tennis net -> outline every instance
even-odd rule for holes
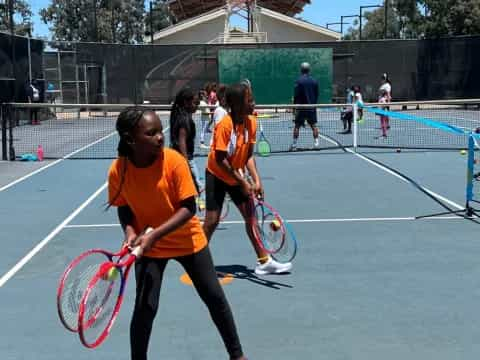
[[[390,103],[387,108],[381,104],[367,104],[361,109],[356,109],[351,133],[344,131],[344,120],[346,114],[355,112],[351,105],[339,104],[315,105],[319,131],[319,142],[315,147],[312,132],[307,122],[301,127],[296,151],[308,151],[345,148],[369,148],[432,149],[467,149],[469,139],[461,131],[467,132],[480,127],[480,100],[456,100],[421,102]],[[43,148],[45,158],[93,159],[100,158],[115,158],[117,154],[118,137],[115,131],[115,124],[118,114],[129,104],[28,104],[13,103],[2,106],[2,159],[16,160],[25,154],[34,153],[40,144]],[[290,152],[295,120],[301,112],[298,105],[258,105],[257,109],[265,137],[269,142],[273,153]],[[207,109],[201,109],[194,116],[197,130],[196,145],[196,152],[199,156],[208,154],[213,127]],[[140,105],[157,112],[165,129],[169,129],[170,105]],[[380,116],[388,116],[388,127],[386,137],[382,136]],[[200,146],[202,138],[206,146]],[[460,132],[448,131],[459,128]],[[168,135],[165,143],[168,147]]]

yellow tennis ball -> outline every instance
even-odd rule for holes
[[[462,149],[460,152],[461,155],[465,155],[467,153],[466,150]]]
[[[276,219],[275,219],[271,222],[270,226],[273,231],[277,231],[279,230],[281,226],[280,222]]]
[[[108,271],[105,278],[106,281],[112,281],[116,279],[118,277],[119,273],[118,269],[115,267],[111,267]]]

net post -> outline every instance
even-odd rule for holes
[[[466,198],[466,204],[467,216],[473,216],[472,210],[469,203],[473,200],[473,190],[474,168],[474,145],[475,147],[474,134],[469,132],[468,144],[468,148],[467,171],[467,175]]]
[[[357,142],[358,126],[357,122],[358,120],[358,104],[355,102],[353,105],[353,147],[355,152],[357,151],[358,141]]]
[[[7,127],[6,112],[5,105],[0,105],[0,109],[1,127],[1,131],[2,145],[1,143],[2,149],[2,160],[7,160]]]
[[[15,123],[16,114],[15,110],[12,106],[8,106],[6,109],[6,113],[8,114],[8,140],[9,156],[9,160],[11,161],[15,161],[16,159],[13,138],[13,128],[16,124]]]

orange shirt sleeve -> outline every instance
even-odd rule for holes
[[[108,203],[113,206],[123,206],[127,205],[127,202],[123,196],[121,192],[120,183],[121,185],[121,173],[118,172],[121,171],[120,161],[116,159],[110,168],[108,176]]]
[[[194,183],[189,166],[187,162],[184,158],[181,158],[175,166],[173,172],[172,176],[174,184],[175,194],[174,203],[178,203],[193,196],[197,196],[197,192]]]

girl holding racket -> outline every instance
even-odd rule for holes
[[[206,305],[215,324],[221,335],[231,359],[245,360],[237,333],[232,313],[216,275],[206,238],[199,221],[195,215],[195,198],[197,194],[186,159],[176,151],[164,148],[164,140],[161,122],[155,112],[136,108],[128,108],[121,112],[117,120],[116,129],[120,137],[118,148],[118,157],[111,165],[108,178],[108,190],[109,206],[117,206],[119,220],[125,234],[125,241],[130,246],[139,246],[139,259],[135,262],[136,290],[135,304],[130,328],[131,360],[147,360],[147,350],[153,323],[158,307],[163,274],[168,261],[172,259],[177,261],[183,266],[190,277],[199,295]],[[154,229],[142,235],[141,231],[149,226]]]
[[[259,275],[288,272],[292,267],[291,263],[280,263],[271,258],[259,245],[252,231],[251,220],[254,215],[254,207],[252,203],[252,195],[263,198],[263,187],[257,170],[253,153],[256,140],[256,118],[250,115],[253,110],[253,97],[249,86],[244,84],[236,84],[229,87],[226,91],[225,100],[230,111],[215,127],[213,140],[207,162],[206,179],[206,214],[203,228],[209,241],[219,222],[222,206],[227,192],[244,219],[248,236],[257,256],[257,261],[254,272]],[[242,175],[242,171],[246,168],[253,181],[252,185]]]

